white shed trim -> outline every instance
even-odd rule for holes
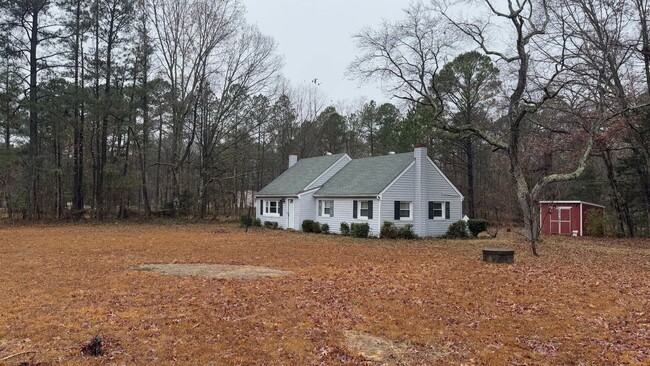
[[[605,208],[605,206],[588,202],[576,200],[565,200],[567,201],[561,200],[552,200],[550,201],[539,201],[540,204],[544,203],[551,204],[584,204],[597,207],[604,208]]]

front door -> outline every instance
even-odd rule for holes
[[[295,214],[294,205],[294,200],[292,199],[288,199],[287,220],[288,220],[287,225],[288,228],[295,229],[295,221],[294,216],[295,218],[294,212]]]

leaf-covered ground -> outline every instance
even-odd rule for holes
[[[400,354],[384,361],[393,364],[583,364],[650,364],[650,240],[547,238],[540,248],[542,257],[532,257],[517,235],[472,241],[422,240],[413,242],[369,240],[258,229],[247,233],[233,226],[199,225],[106,225],[19,227],[0,227],[0,359],[30,351],[4,361],[9,365],[27,361],[45,364],[272,364],[297,365],[322,364],[374,364],[346,346],[346,333],[365,334],[399,346]],[[255,265],[294,272],[290,276],[249,279],[225,279],[174,276],[134,270],[144,263],[190,263]],[[517,253],[515,265],[484,264],[481,260],[481,247],[514,247]],[[95,358],[80,351],[96,334],[104,340],[105,355]]]

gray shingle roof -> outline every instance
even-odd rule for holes
[[[391,182],[415,160],[413,152],[400,154],[390,155],[360,159],[354,159],[323,185],[313,196],[353,197],[362,197],[378,195]]]
[[[297,163],[287,170],[257,193],[257,196],[294,196],[300,193],[310,184],[345,154],[342,153],[311,158],[301,159]]]

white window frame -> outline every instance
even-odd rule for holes
[[[400,201],[400,221],[412,221],[413,219],[413,202],[409,201]],[[403,205],[404,204],[408,204],[409,208],[408,207],[409,212],[409,216],[402,216],[402,210],[401,205]]]
[[[434,201],[433,204],[434,205],[433,212],[433,220],[445,220],[446,204],[445,202],[439,201]],[[440,211],[441,215],[440,216],[436,216],[436,207],[435,209],[436,204],[440,204],[441,206]]]
[[[277,217],[279,217],[279,201],[274,201],[264,200],[264,216]],[[275,213],[271,212],[271,203],[275,203]]]
[[[370,205],[369,207],[368,201],[358,201],[357,217],[358,219],[367,220],[369,219],[368,215],[370,210]],[[366,206],[367,215],[365,216],[364,217],[361,213],[363,204],[367,205]]]
[[[332,212],[334,204],[334,201],[332,200],[320,200],[321,204],[320,205],[321,209],[320,216],[325,217],[333,217]],[[328,204],[330,204],[329,210],[330,208],[330,213],[325,214],[326,204],[330,203]]]

